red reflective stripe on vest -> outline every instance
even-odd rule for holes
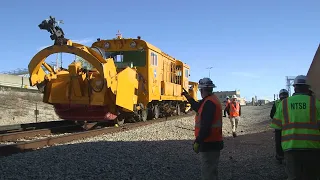
[[[204,104],[207,102],[205,101],[210,101],[214,103],[216,105],[216,109],[214,118],[212,119],[212,123],[210,135],[205,139],[204,138],[204,142],[209,142],[222,141],[222,107],[220,102],[216,96],[214,95],[210,95],[212,96],[207,97],[201,105],[196,116],[195,117],[195,136],[196,138],[199,134],[201,121],[201,116]]]
[[[237,101],[235,106],[233,102],[231,102],[230,105],[230,115],[231,117],[235,117],[239,116],[239,112],[240,108],[239,105],[239,101],[238,103]]]

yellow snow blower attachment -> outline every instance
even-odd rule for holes
[[[106,58],[104,49],[96,47],[88,47],[81,44],[75,43],[68,39],[64,38],[63,30],[56,24],[55,18],[50,16],[50,19],[43,21],[38,27],[51,33],[50,39],[54,40],[54,45],[47,47],[36,54],[32,59],[28,67],[30,75],[30,86],[36,86],[43,94],[43,102],[53,104],[56,112],[61,119],[70,119],[87,120],[91,119],[102,120],[111,120],[116,118],[118,109],[128,112],[132,112],[136,108],[137,100],[137,94],[138,82],[137,73],[134,68],[127,67],[117,73],[116,67],[112,58]],[[45,62],[46,58],[50,55],[56,53],[67,53],[76,55],[86,60],[93,66],[92,70],[85,69],[80,62],[74,62],[69,65],[67,69],[55,69]]]

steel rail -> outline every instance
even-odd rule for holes
[[[71,125],[67,125],[48,128],[36,130],[32,130],[17,132],[10,133],[4,134],[0,134],[0,142],[16,141],[20,139],[29,138],[37,136],[42,136],[60,133],[64,133],[71,132],[77,130],[83,130],[82,126],[80,125],[75,124]],[[91,123],[87,124],[92,126],[97,123]]]
[[[75,123],[72,121],[64,120],[60,120],[58,121],[53,121],[41,122],[33,123],[17,124],[0,126],[0,134],[4,134],[12,132],[17,132],[29,130],[41,129],[55,127],[65,125],[71,125]]]

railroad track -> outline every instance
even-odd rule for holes
[[[34,123],[20,124],[16,124],[10,125],[0,126],[0,134],[5,134],[13,132],[19,132],[31,130],[41,129],[57,127],[61,126],[72,125],[75,123],[72,121],[60,120],[62,121],[54,121],[40,122]]]
[[[6,156],[14,154],[37,150],[42,148],[64,143],[79,139],[86,138],[103,134],[116,133],[116,132],[127,131],[136,128],[166,121],[173,120],[178,118],[187,117],[194,115],[194,113],[189,113],[184,115],[161,118],[144,122],[130,123],[125,124],[119,127],[102,127],[94,128],[92,127],[97,123],[89,123],[87,124],[93,128],[88,130],[81,129],[78,125],[70,125],[60,126],[49,128],[45,128],[36,130],[32,130],[0,134],[0,156]]]

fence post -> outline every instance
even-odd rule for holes
[[[37,122],[37,117],[39,114],[39,110],[37,108],[37,102],[36,104],[36,110],[35,108],[34,112],[36,119],[36,124]]]

